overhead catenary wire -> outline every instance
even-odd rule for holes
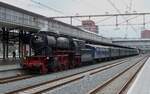
[[[130,2],[128,6],[124,0],[123,1],[126,6],[126,13],[130,13],[132,9],[132,0],[130,0]],[[127,36],[128,27],[129,23],[128,24],[129,20],[127,20],[127,25],[125,29],[126,29],[125,39]],[[133,19],[134,19],[134,18],[133,17]]]
[[[83,4],[88,7],[90,6],[91,9],[91,7],[95,9],[96,7],[96,9],[100,8],[96,6],[91,3],[88,2],[88,0],[84,1],[86,0],[72,0],[73,2],[78,1],[79,3],[84,2]]]
[[[98,24],[103,22],[112,18],[112,16],[108,16],[110,17],[107,17],[103,19],[96,22],[94,23]]]
[[[139,17],[140,16],[136,16],[131,18],[125,19],[127,20],[125,21],[124,21],[123,21],[117,24],[119,25],[125,23],[127,23],[128,26],[128,23],[126,22],[127,21],[129,21]]]
[[[95,9],[95,8],[98,9],[100,7],[95,6],[92,4],[86,1],[82,0],[72,0],[73,2],[77,2],[75,1],[82,3],[80,2],[85,2],[83,3],[85,7],[86,6],[89,7],[89,6]],[[90,19],[88,20],[91,20],[91,17],[90,16],[86,18]],[[74,18],[73,16],[72,18]],[[95,23],[96,23],[96,22],[95,21]]]
[[[110,19],[111,18],[113,17],[107,17],[103,19],[96,22],[94,23],[99,24]],[[132,17],[127,19],[127,21],[135,19],[139,17],[139,15]],[[119,23],[117,24],[119,25],[127,22],[125,21],[123,21]]]
[[[107,27],[112,26],[113,27],[117,25],[113,24],[99,24],[99,26],[103,26]],[[142,25],[141,26],[144,24],[140,23],[136,23],[131,25],[136,26]],[[118,26],[127,26],[127,24],[121,24]],[[148,24],[148,23],[147,22],[147,24]]]
[[[120,11],[116,6],[111,0],[107,0],[116,11],[120,14],[122,13]],[[136,32],[137,36],[138,34],[136,30],[132,25],[132,24],[129,23],[124,16],[122,16],[123,18],[126,22],[127,23],[131,26],[130,27]]]
[[[133,0],[130,0],[129,11],[133,10],[132,9],[133,4]]]
[[[39,5],[47,8],[51,10],[60,14],[66,15],[65,14],[63,11],[53,8],[41,3],[34,0],[30,0],[33,2]],[[129,24],[129,27],[130,25],[132,29],[137,33],[136,29],[133,27],[131,23],[129,23],[129,20],[125,17],[122,18],[126,21],[125,22]],[[116,9],[119,14],[121,14],[120,10],[114,5],[116,4],[113,4],[114,3],[110,0],[107,1],[111,2],[113,3],[111,5]],[[107,17],[109,18],[105,18],[95,23],[100,23],[109,19],[110,18],[112,17]],[[69,19],[74,19],[80,22],[82,21],[76,18],[77,17],[73,17]],[[132,5],[131,1],[130,4]],[[126,6],[127,6],[127,5],[126,4]],[[128,5],[128,7],[129,7],[129,6]],[[92,16],[91,15],[91,17],[92,17]]]
[[[63,15],[65,14],[63,12],[59,10],[46,5],[42,3],[38,2],[34,0],[29,0],[32,2],[39,5],[49,9],[60,14],[64,14]]]
[[[125,5],[127,10],[129,9],[129,5],[127,4],[125,0],[122,0],[122,3]]]
[[[88,2],[83,0],[76,0],[77,1],[84,2],[84,5],[89,7],[90,6],[97,9],[100,8],[96,6],[91,3]],[[110,19],[111,18],[113,17],[111,16],[106,18],[105,18],[94,23],[96,23],[97,24]],[[89,16],[88,18],[90,19],[92,17]],[[73,0],[71,1],[75,2],[75,0]]]
[[[110,18],[113,18],[111,16],[98,21],[99,21],[95,22],[96,24],[98,24],[110,19]],[[118,26],[119,24],[127,23],[127,25],[132,25],[132,24],[129,24],[129,20],[137,18],[137,16],[135,17],[127,19],[126,21],[122,22],[121,23],[118,23]],[[131,0],[130,5],[127,4],[124,0],[123,2],[129,10],[131,10],[132,0]],[[86,5],[89,5],[89,3],[88,2],[85,2],[86,3]],[[122,14],[119,12],[119,14]],[[132,26],[132,28],[135,28]],[[73,0],[72,0],[73,1]],[[90,4],[91,5],[91,4]],[[117,8],[116,8],[117,9]],[[119,10],[118,10],[119,11]],[[135,30],[135,29],[134,30]]]
[[[46,8],[52,10],[52,11],[60,14],[65,15],[65,13],[63,11],[53,8],[42,3],[38,2],[34,0],[29,0],[32,2]],[[73,18],[74,19],[80,22],[81,22],[81,20]],[[72,18],[71,17],[71,19],[72,19]]]

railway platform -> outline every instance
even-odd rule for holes
[[[12,70],[13,68],[13,70],[16,69],[20,69],[21,68],[19,63],[19,59],[15,60],[9,59],[6,60],[0,59],[0,71]]]
[[[135,80],[128,91],[127,94],[150,94],[150,74],[149,76],[150,70],[150,58],[149,58],[141,70],[137,76]]]
[[[0,73],[2,71],[13,70],[17,69],[21,69],[20,64],[13,64],[11,65],[1,65],[0,68]]]
[[[20,63],[20,60],[18,58],[14,59],[12,58],[8,58],[10,59],[0,59],[0,65],[9,65],[16,64]]]

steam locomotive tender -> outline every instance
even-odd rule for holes
[[[24,68],[31,71],[37,71],[42,74],[48,73],[50,71],[66,70],[67,69],[81,66],[83,65],[92,63],[92,61],[99,60],[97,61],[107,59],[117,58],[134,55],[138,54],[138,50],[137,49],[129,48],[124,48],[105,46],[89,44],[86,44],[85,41],[77,39],[74,39],[68,36],[61,36],[42,34],[35,34],[30,40],[30,46],[32,49],[34,53],[34,55],[26,58],[23,62],[23,68]]]

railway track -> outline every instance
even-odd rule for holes
[[[20,69],[11,69],[13,70],[9,70],[1,71],[0,74],[0,84],[2,84],[15,81],[20,80],[31,77],[31,75],[29,76],[24,70]]]
[[[13,69],[11,70],[6,70],[1,72],[0,75],[1,75],[0,80],[0,84],[3,84],[16,81],[30,78],[38,76],[36,75],[30,75],[26,73],[24,73],[26,72],[21,69],[17,70],[18,69]],[[11,72],[16,73],[15,74],[11,76],[5,74],[8,72],[10,72],[9,74],[13,73]],[[4,74],[6,75],[2,77],[2,74]],[[115,62],[114,61],[114,63],[115,63]],[[109,64],[108,63],[108,65],[109,65]],[[102,65],[102,67],[103,67],[103,66]]]
[[[5,83],[14,82],[14,81],[24,80],[24,79],[28,79],[28,78],[36,77],[37,75],[35,75],[33,76],[33,75],[30,75],[25,72],[24,70],[20,69],[5,70],[0,72],[1,77],[0,77],[0,84],[5,84]],[[8,72],[9,74],[16,73],[12,75],[8,75]],[[118,61],[112,63],[114,63],[118,62]],[[126,61],[127,59],[125,59]],[[102,66],[102,67],[104,67]],[[4,74],[2,75],[2,74]],[[120,61],[120,60],[119,61]],[[108,64],[109,65],[109,64]],[[9,72],[10,72],[10,73]],[[7,75],[6,74],[7,74]]]
[[[122,72],[116,75],[105,82],[101,85],[98,86],[92,90],[87,93],[89,94],[125,94],[123,93],[132,80],[134,79],[137,74],[141,69],[147,60],[149,58],[145,58],[140,61],[140,62],[133,65]]]
[[[6,79],[10,77],[17,77],[18,75],[25,74],[25,71],[24,70],[20,68],[21,69],[8,69],[8,70],[4,68],[4,70],[0,70],[0,80],[2,80],[6,78]],[[7,66],[8,66],[8,65],[7,64]],[[11,65],[10,64],[10,66],[11,66]],[[2,67],[2,66],[1,65],[1,67]],[[6,66],[5,65],[5,67],[6,67]]]
[[[0,71],[0,84],[3,84],[16,81],[30,78],[34,77],[37,75],[32,75],[26,72],[25,70],[21,69],[10,69],[12,70],[8,70]]]
[[[36,94],[40,93],[38,94],[49,91],[62,86],[66,85],[70,83],[75,82],[82,79],[87,75],[94,75],[100,72],[104,71],[113,67],[118,66],[122,64],[126,63],[131,60],[125,60],[123,61],[118,61],[118,63],[116,62],[112,64],[110,64],[103,66],[92,69],[86,71],[71,75],[64,77],[63,77],[56,79],[48,81],[32,86],[31,86],[24,88],[12,91],[7,93],[8,94],[25,93]],[[136,58],[136,63],[141,61],[142,59],[143,61],[143,56],[142,58],[138,59],[140,58]],[[137,65],[135,64],[131,66]]]
[[[36,76],[30,75],[26,75],[28,74],[24,75],[21,75],[8,77],[6,78],[0,79],[0,84],[3,84],[16,81],[30,78],[34,77]]]
[[[0,70],[0,73],[8,72],[15,71],[21,71],[23,69],[9,69],[7,70]]]

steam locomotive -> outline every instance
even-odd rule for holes
[[[38,33],[40,34],[34,34],[30,39],[30,46],[32,49],[35,55],[27,57],[26,58],[23,62],[23,68],[24,68],[33,72],[38,72],[42,74],[48,73],[50,71],[59,71],[77,67],[79,67],[84,65],[93,64],[95,60],[96,61],[107,60],[119,58],[138,54],[138,49],[119,47],[105,46],[93,44],[86,43],[84,40],[76,39],[68,36],[58,35],[52,35],[44,34]]]

